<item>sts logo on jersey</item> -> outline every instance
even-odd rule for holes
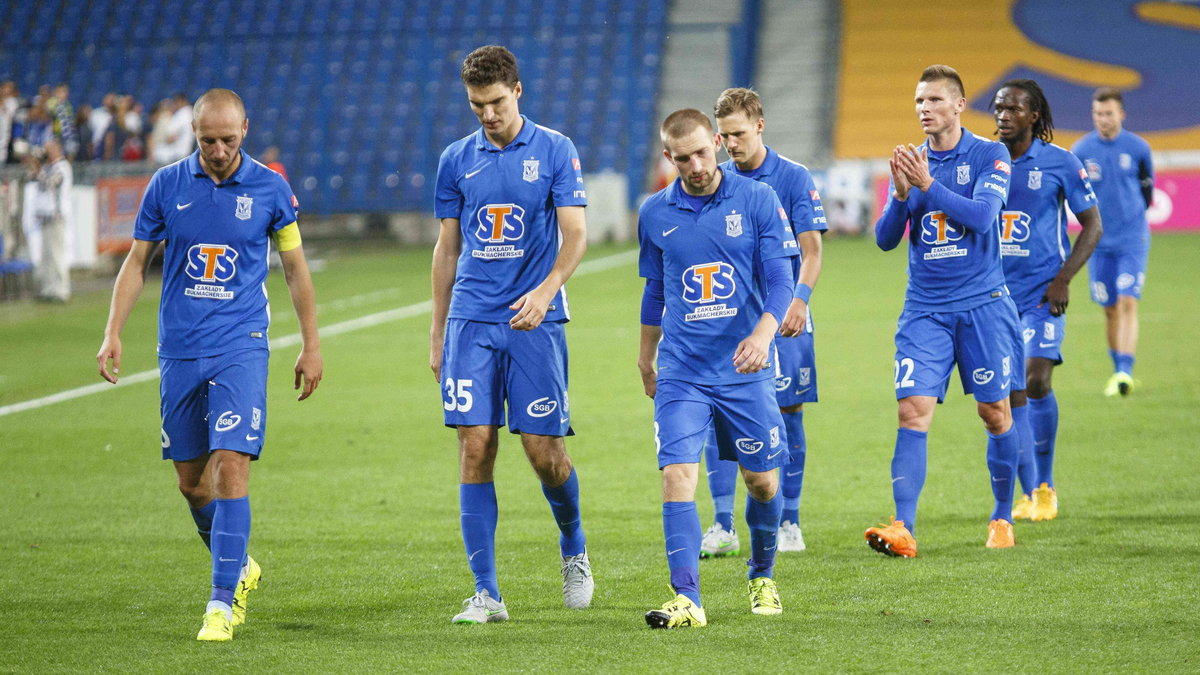
[[[1021,211],[1002,211],[1001,216],[1001,256],[1028,257],[1030,253],[1029,249],[1022,248],[1021,243],[1028,241],[1031,231],[1031,219],[1029,215]]]
[[[196,244],[189,248],[185,273],[191,278],[201,283],[193,287],[185,289],[185,294],[191,297],[199,297],[217,299],[231,299],[235,294],[216,284],[230,281],[236,274],[236,261],[239,256],[238,252],[230,246],[219,244]]]
[[[727,263],[718,261],[694,265],[686,269],[682,275],[683,299],[687,302],[702,306],[685,316],[685,321],[693,321],[735,316],[739,309],[735,307],[731,308],[716,301],[732,297],[737,288],[734,276],[735,268]]]
[[[921,220],[920,238],[922,243],[933,247],[931,251],[924,253],[924,259],[929,260],[952,257],[959,257],[967,255],[967,249],[961,249],[952,243],[964,238],[964,232],[949,222],[945,213],[941,211],[932,211],[925,214]]]
[[[524,222],[525,209],[517,204],[489,204],[480,208],[476,215],[477,226],[474,231],[475,238],[487,244],[482,250],[472,250],[472,256],[476,258],[489,259],[518,258],[524,256],[524,250],[512,245],[504,245],[508,241],[516,241],[523,237],[525,227]]]

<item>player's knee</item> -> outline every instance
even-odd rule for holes
[[[977,411],[989,433],[998,434],[1006,432],[1011,426],[1012,421],[1011,412],[1007,399],[991,403],[978,403]]]
[[[901,428],[922,432],[928,432],[932,417],[932,408],[928,409],[911,399],[902,399],[898,406],[898,423]]]
[[[803,411],[803,403],[790,406],[785,406],[780,408],[780,412],[783,414],[791,414]]]
[[[191,508],[196,509],[201,508],[211,500],[212,496],[211,492],[206,485],[186,482],[182,478],[178,484],[180,492]]]
[[[742,471],[743,478],[750,496],[757,501],[764,502],[773,498],[778,490],[778,471],[755,472],[749,471]]]
[[[1051,375],[1050,371],[1042,372],[1030,371],[1027,377],[1027,395],[1029,398],[1040,399],[1044,398],[1050,393],[1052,386]]]

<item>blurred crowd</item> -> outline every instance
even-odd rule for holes
[[[158,165],[169,164],[190,154],[196,147],[191,130],[192,104],[183,93],[156,102],[148,115],[142,103],[129,94],[108,93],[95,105],[84,102],[73,103],[68,84],[42,85],[34,96],[24,96],[12,80],[0,82],[0,165],[19,162],[28,156],[42,156],[48,141],[55,140],[60,143],[65,157],[71,161],[150,161]]]

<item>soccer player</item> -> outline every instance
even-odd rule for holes
[[[896,247],[909,227],[908,281],[904,307],[898,322],[894,368],[899,425],[891,469],[896,515],[889,525],[866,529],[865,538],[873,549],[892,556],[913,557],[918,553],[914,533],[918,498],[925,479],[928,432],[936,406],[946,390],[953,367],[957,363],[965,393],[973,394],[988,435],[986,455],[995,502],[988,528],[987,548],[1006,548],[1014,545],[1011,510],[1013,494],[1012,477],[1018,444],[1008,399],[1014,378],[1023,381],[1021,355],[1013,353],[1020,338],[1019,317],[1005,284],[1000,255],[999,216],[1007,198],[1011,159],[1004,145],[972,134],[961,126],[960,116],[967,103],[960,75],[950,66],[936,65],[924,69],[916,89],[915,109],[927,139],[920,148],[896,146],[891,159],[891,197],[876,225],[877,245],[886,252]]]
[[[663,523],[670,582],[677,596],[645,616],[651,628],[701,627],[707,624],[699,589],[698,564],[702,533],[694,499],[700,458],[710,425],[715,427],[722,459],[738,461],[749,493],[745,513],[751,540],[748,589],[753,614],[778,614],[783,611],[772,575],[781,507],[776,469],[787,462],[787,445],[773,388],[773,338],[792,299],[793,273],[790,258],[797,254],[797,245],[784,209],[771,187],[716,166],[720,140],[706,114],[686,108],[668,115],[660,128],[665,153],[678,169],[679,178],[644,202],[639,212],[640,274],[646,281],[642,305],[638,366],[646,394],[654,400],[655,441],[663,482]]]
[[[1104,389],[1105,396],[1129,395],[1135,387],[1133,373],[1139,329],[1137,313],[1145,279],[1150,241],[1146,212],[1152,202],[1154,187],[1153,168],[1150,147],[1144,139],[1122,128],[1126,114],[1121,93],[1113,88],[1100,88],[1093,94],[1092,117],[1095,129],[1077,142],[1072,150],[1082,161],[1097,197],[1105,225],[1103,233],[1088,266],[1092,300],[1104,307],[1106,322],[1106,334],[1114,370]]]
[[[296,222],[298,202],[282,177],[251,158],[241,147],[249,127],[244,106],[236,92],[213,88],[196,100],[192,125],[199,150],[157,171],[147,187],[136,218],[133,245],[116,279],[104,340],[97,357],[101,377],[116,384],[122,355],[121,332],[144,285],[145,275],[159,242],[165,242],[159,322],[159,348],[162,457],[174,462],[180,489],[212,558],[212,590],[197,640],[224,641],[233,639],[233,627],[246,621],[246,600],[261,578],[261,567],[246,553],[251,524],[248,485],[250,462],[259,458],[265,439],[269,308],[264,284],[268,270],[269,241],[279,250],[287,285],[299,321],[303,346],[294,368],[294,388],[304,387],[298,399],[303,401],[315,391],[323,375],[313,289]]]
[[[811,315],[807,307],[821,270],[822,234],[827,228],[820,195],[807,168],[780,155],[762,142],[765,123],[760,96],[749,88],[730,88],[720,95],[714,109],[718,131],[730,160],[721,164],[721,170],[758,180],[772,187],[785,207],[798,241],[801,257],[793,258],[795,291],[776,340],[775,390],[789,445],[790,462],[782,469],[781,486],[784,501],[778,535],[778,552],[804,551],[805,545],[799,522],[799,509],[806,455],[806,439],[803,424],[803,404],[817,401],[817,383]],[[732,520],[738,463],[720,459],[714,430],[706,443],[704,457],[716,522],[705,532],[701,545],[701,557],[735,555],[741,550]]]
[[[562,438],[572,434],[567,393],[567,354],[564,327],[569,317],[565,284],[586,251],[585,215],[586,197],[578,155],[570,138],[521,116],[518,105],[522,90],[515,58],[504,46],[488,45],[472,51],[460,68],[470,106],[482,128],[448,146],[439,158],[435,205],[441,228],[432,259],[432,321],[430,335],[430,366],[444,393],[444,422],[458,431],[461,526],[468,564],[475,578],[475,591],[452,622],[472,625],[505,620],[509,617],[498,586],[494,547],[498,514],[493,475],[501,424],[518,435],[559,527],[564,602],[568,608],[583,609],[590,605],[594,584],[580,517],[578,478]]]
[[[1014,390],[1010,396],[1014,421],[1021,439],[1017,470],[1023,493],[1013,508],[1013,517],[1047,521],[1057,516],[1057,500],[1052,472],[1058,420],[1057,402],[1052,387],[1053,368],[1063,362],[1062,349],[1070,283],[1095,248],[1103,229],[1095,195],[1078,157],[1053,143],[1053,122],[1050,107],[1040,86],[1033,80],[1015,79],[1004,82],[993,98],[993,107],[997,132],[1013,159],[1008,203],[1001,215],[1001,251],[1006,282],[1021,316],[1027,390]],[[1083,228],[1073,248],[1067,234],[1065,203],[1072,209]]]

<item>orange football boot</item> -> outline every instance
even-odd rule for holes
[[[915,539],[902,520],[896,520],[893,515],[889,524],[868,528],[865,532],[865,538],[871,548],[886,555],[897,557],[906,557],[911,558],[917,556],[917,545]]]
[[[989,522],[989,532],[986,547],[991,548],[1009,548],[1015,546],[1015,539],[1013,531],[1013,526],[1011,522],[1003,519],[996,519]]]

